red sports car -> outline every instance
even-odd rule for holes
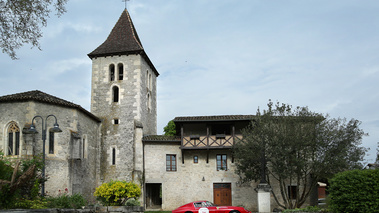
[[[217,206],[214,204],[208,201],[196,201],[184,205],[179,207],[171,212],[174,213],[251,213],[251,212],[242,207],[230,206]]]

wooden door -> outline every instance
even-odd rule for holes
[[[214,191],[214,204],[218,205],[219,206],[230,206],[232,205],[231,188],[231,184],[229,183],[214,183],[214,187],[213,185]]]

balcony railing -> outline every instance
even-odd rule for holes
[[[242,135],[232,135],[216,134],[218,135],[202,136],[198,135],[194,135],[186,136],[182,137],[181,146],[182,149],[200,149],[219,148],[231,148],[234,144],[236,142],[240,139],[242,139]]]

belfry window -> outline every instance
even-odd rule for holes
[[[19,128],[15,122],[12,122],[9,127],[8,130],[8,155],[19,155],[20,145],[20,132]]]
[[[121,64],[118,64],[118,80],[123,80],[124,71],[123,64],[119,63]]]
[[[115,67],[112,63],[109,67],[109,76],[110,74],[109,78],[110,76],[110,81],[114,81],[115,79]]]
[[[113,97],[113,102],[119,102],[119,88],[116,86],[115,85],[112,89]]]

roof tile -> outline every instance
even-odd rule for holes
[[[76,108],[82,111],[86,114],[98,121],[100,121],[100,119],[88,111],[81,107],[81,106],[65,100],[48,94],[40,91],[38,90],[35,90],[31,91],[2,96],[0,98],[0,103],[15,102],[21,102],[32,101],[44,103],[57,105],[72,108]]]
[[[226,121],[245,120],[251,120],[256,116],[254,115],[215,115],[213,116],[194,116],[180,117],[176,117],[174,118],[174,122],[189,122],[208,121]]]
[[[146,135],[148,136],[144,136],[142,140],[145,142],[181,142],[181,140],[180,136],[174,136],[158,135]]]

